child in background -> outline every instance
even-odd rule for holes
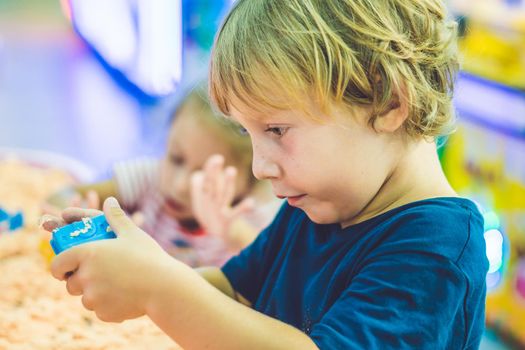
[[[443,174],[436,151],[436,137],[449,131],[453,120],[451,99],[457,66],[455,25],[447,20],[444,4],[438,0],[238,0],[219,32],[212,55],[210,93],[221,111],[246,129],[253,144],[253,171],[257,178],[270,180],[275,194],[288,200],[272,223],[252,244],[221,267],[195,270],[169,257],[125,215],[113,197],[104,202],[104,213],[119,238],[77,246],[56,256],[51,273],[66,283],[69,293],[82,296],[82,302],[103,320],[120,321],[146,314],[185,349],[324,349],[477,349],[483,332],[485,285],[487,268],[482,218],[472,201],[458,197]],[[48,229],[98,212],[70,208],[44,226]],[[221,187],[219,182],[210,181],[209,192]]]
[[[274,199],[268,186],[254,178],[251,172],[252,151],[249,138],[239,133],[238,127],[216,114],[209,103],[206,89],[200,86],[189,93],[174,114],[169,133],[166,153],[162,160],[143,158],[118,163],[114,166],[113,177],[109,180],[99,183],[83,185],[63,190],[50,198],[48,203],[57,207],[64,207],[64,203],[78,206],[84,196],[87,207],[99,208],[100,199],[116,195],[127,212],[132,214],[136,223],[153,237],[168,253],[192,266],[212,265],[219,266],[235,253],[253,241],[257,233],[269,223],[277,211],[280,203]],[[211,176],[225,183],[220,192],[211,198],[203,190],[202,179]],[[47,207],[48,213],[54,209]]]

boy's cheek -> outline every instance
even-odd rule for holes
[[[165,159],[160,163],[159,172],[160,180],[163,181],[167,178],[169,178],[169,177],[172,172],[172,167],[168,160],[166,159]]]
[[[168,195],[170,186],[169,187],[170,182],[170,179],[173,177],[172,172],[169,166],[164,165],[160,167],[159,176],[159,188],[160,192],[164,195]]]

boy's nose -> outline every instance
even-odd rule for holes
[[[172,185],[173,192],[179,196],[183,196],[189,193],[190,183],[190,179],[191,177],[189,173],[180,171],[182,172],[175,176],[173,180]]]
[[[252,170],[256,178],[260,180],[266,180],[275,179],[280,176],[280,169],[278,165],[273,161],[263,156],[258,155],[254,151],[252,165]]]

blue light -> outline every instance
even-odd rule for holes
[[[495,229],[491,229],[484,234],[486,245],[486,254],[489,261],[489,274],[497,271],[501,269],[503,265],[503,247],[504,239],[503,235],[499,230]]]
[[[496,273],[491,273],[487,274],[486,279],[486,283],[487,289],[491,290],[498,286],[500,284],[502,277],[502,273],[500,272],[494,272]]]
[[[500,219],[498,215],[493,211],[491,211],[483,214],[484,220],[484,227],[485,231],[487,231],[493,229],[498,229],[501,225]]]
[[[133,84],[149,96],[161,96],[169,94],[175,90],[182,77],[182,9],[181,0],[158,0],[154,1],[144,0],[114,0],[110,1],[102,0],[79,0],[72,3],[73,23],[78,33],[89,45],[109,66],[122,74]]]

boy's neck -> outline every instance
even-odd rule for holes
[[[361,212],[350,220],[341,224],[343,228],[369,219],[400,206],[413,202],[426,199],[440,197],[457,197],[456,193],[450,185],[444,174],[440,164],[435,143],[433,143],[422,140],[410,145],[405,156],[401,158],[372,200],[366,205]]]

